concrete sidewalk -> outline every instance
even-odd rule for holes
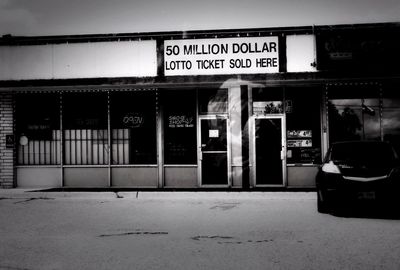
[[[265,192],[261,191],[214,191],[210,192],[206,191],[122,191],[118,190],[100,191],[87,191],[83,189],[80,191],[50,191],[39,189],[24,189],[16,188],[14,189],[0,189],[0,199],[14,199],[43,198],[64,199],[68,198],[85,199],[130,199],[153,200],[209,200],[237,199],[244,200],[316,200],[316,193],[312,191],[304,192],[294,191],[269,191]]]

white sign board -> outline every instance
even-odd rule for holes
[[[193,75],[208,75],[231,74],[252,74],[275,73],[279,72],[279,64],[278,37],[273,36],[269,37],[224,38],[219,39],[175,40],[164,40],[164,72],[166,76]]]
[[[129,77],[150,77],[157,76],[157,45],[155,40],[146,40],[142,41],[122,41],[69,43],[44,45],[10,46],[0,46],[0,80],[21,80],[44,79],[65,79],[88,78]]]
[[[317,71],[316,64],[316,43],[314,35],[290,35],[286,37],[286,46],[287,68],[287,72],[313,72]]]

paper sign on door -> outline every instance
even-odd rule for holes
[[[209,138],[218,138],[219,136],[219,130],[209,130]]]

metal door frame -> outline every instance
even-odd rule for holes
[[[198,187],[212,187],[219,188],[217,187],[224,188],[232,186],[231,173],[231,153],[230,149],[231,143],[231,135],[229,127],[229,117],[226,115],[200,115],[198,118],[198,122],[197,139],[198,145],[197,149],[198,157]],[[201,120],[210,120],[214,119],[222,119],[226,120],[226,125],[227,147],[226,151],[227,157],[227,184],[215,185],[202,185],[202,162],[201,139]],[[215,151],[218,152],[220,151]]]
[[[251,174],[251,178],[253,186],[258,187],[283,187],[287,186],[287,175],[286,160],[287,156],[286,151],[287,153],[286,138],[286,120],[284,115],[263,115],[261,116],[252,116],[251,122],[252,128],[251,134],[252,152],[252,159]],[[258,119],[281,119],[281,142],[282,148],[281,152],[282,168],[282,185],[271,184],[273,185],[263,184],[257,184],[256,173],[257,164],[256,163],[256,151],[257,151],[256,147],[255,126],[255,121]]]

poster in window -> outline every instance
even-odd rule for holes
[[[287,141],[287,146],[288,148],[301,147],[312,147],[312,140],[310,139],[291,139]]]
[[[288,130],[287,133],[287,137],[290,138],[312,138],[312,130]]]
[[[287,133],[287,139],[288,137],[287,143],[287,147],[290,148],[295,148],[312,147],[312,130],[288,130]]]

